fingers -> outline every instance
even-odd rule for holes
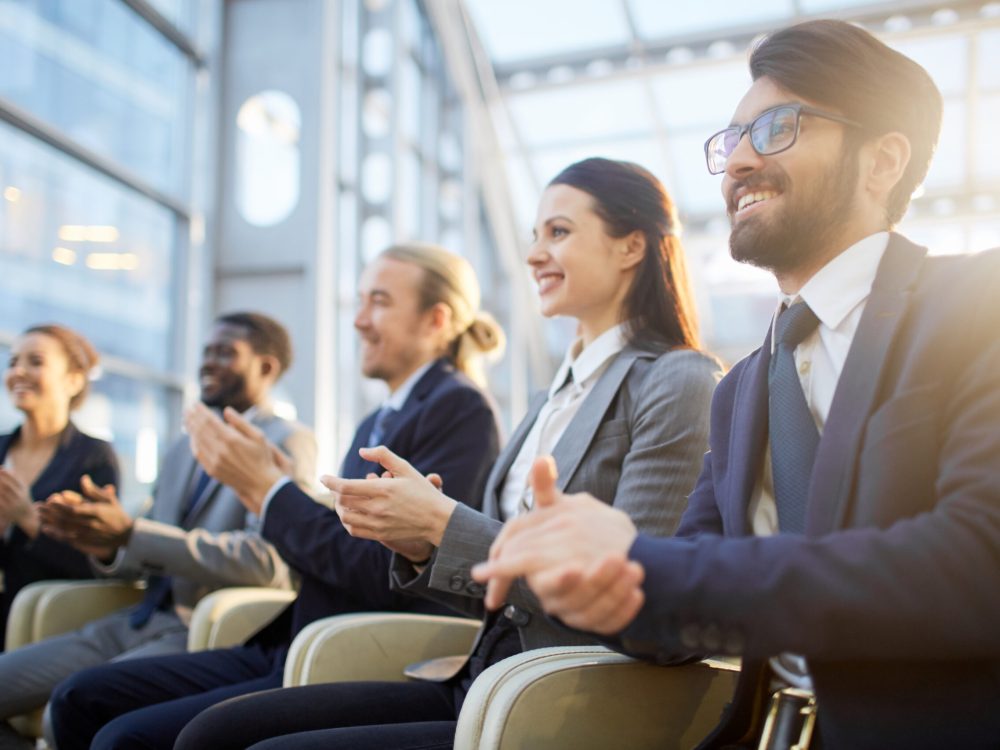
[[[397,477],[421,477],[423,476],[406,461],[384,446],[379,446],[372,448],[360,448],[359,453],[365,460],[377,463]]]
[[[439,491],[443,491],[443,479],[438,473],[432,473],[427,475],[427,480]]]
[[[108,503],[108,504],[117,502],[115,490],[112,485],[106,485],[103,487],[98,487],[93,481],[89,475],[83,475],[81,479],[81,487],[83,495],[89,500],[93,502]]]
[[[252,424],[238,412],[228,405],[223,412],[223,417],[226,423],[235,429],[238,433],[247,438],[257,441],[261,441],[266,440],[262,431]]]
[[[533,491],[535,507],[545,507],[553,505],[560,494],[556,488],[556,482],[558,474],[554,459],[550,456],[541,456],[536,458],[531,468],[529,476],[529,483]]]
[[[529,579],[529,585],[539,598],[546,611],[561,618],[567,624],[577,628],[605,634],[616,633],[625,627],[636,615],[643,599],[641,584],[644,574],[642,566],[616,553],[605,556],[585,571],[573,567],[561,573],[556,571]]]

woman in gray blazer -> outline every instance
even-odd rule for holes
[[[485,614],[482,586],[471,579],[470,568],[485,558],[504,521],[533,506],[527,475],[536,456],[552,454],[558,474],[557,487],[566,492],[585,491],[628,512],[640,531],[665,536],[675,531],[707,446],[709,401],[720,372],[715,360],[698,351],[696,324],[672,200],[654,176],[635,164],[590,158],[567,168],[550,183],[541,200],[528,262],[537,283],[542,313],[574,317],[579,331],[547,393],[540,394],[492,469],[480,513],[457,502],[384,447],[362,450],[363,458],[380,463],[390,476],[351,481],[326,476],[324,481],[337,497],[337,510],[346,528],[355,536],[377,540],[394,550],[392,588],[447,604],[458,612],[486,618],[468,658],[427,663],[413,670],[414,682],[335,684],[269,691],[227,701],[204,712],[182,732],[176,748],[230,747],[305,748],[451,747],[458,711],[472,680],[487,667],[524,649],[589,642],[549,621],[527,587],[514,588],[498,613]]]

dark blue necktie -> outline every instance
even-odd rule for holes
[[[397,413],[397,410],[387,405],[380,408],[376,415],[367,443],[367,447],[374,447],[381,444],[391,425],[393,418]]]
[[[818,319],[806,303],[798,302],[785,309],[779,314],[775,326],[775,350],[769,367],[769,430],[774,489],[780,531],[784,533],[804,533],[809,486],[819,438],[819,433],[803,392],[794,359],[794,349],[818,326]]]
[[[129,624],[132,629],[140,629],[146,625],[155,611],[166,608],[171,604],[172,582],[172,577],[153,575],[147,580],[147,588],[142,601],[132,611],[129,616]],[[181,525],[194,508],[207,487],[211,477],[199,466],[197,472],[197,479],[193,490],[190,494],[180,520]]]

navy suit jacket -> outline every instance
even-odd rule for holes
[[[20,589],[32,582],[50,579],[80,579],[93,577],[93,571],[86,555],[41,533],[32,541],[18,526],[11,530],[9,539],[0,538],[0,568],[3,572],[4,584],[0,599],[0,649],[4,638],[7,616],[14,597]],[[118,463],[112,446],[108,443],[80,432],[72,423],[68,423],[60,438],[60,443],[53,457],[29,490],[34,502],[43,502],[53,493],[65,490],[80,492],[80,479],[87,473],[100,486],[107,484],[117,485],[119,477]],[[19,428],[12,433],[0,436],[0,464],[4,460],[9,448],[19,433]]]
[[[291,482],[277,492],[267,508],[261,533],[302,577],[300,592],[295,602],[254,640],[266,646],[286,646],[301,628],[319,618],[344,613],[375,610],[432,613],[447,613],[445,606],[389,590],[391,552],[378,542],[351,537],[334,511],[312,499]],[[392,419],[381,442],[424,473],[436,472],[443,478],[445,491],[452,497],[481,501],[487,474],[499,451],[499,433],[494,410],[483,392],[445,360],[438,360],[418,381],[400,411]],[[366,445],[375,419],[374,413],[363,419],[341,467],[341,477],[362,479],[370,472],[382,473],[380,466],[362,460],[357,451]]]
[[[736,365],[718,387],[712,405],[710,451],[678,531],[679,541],[639,537],[629,554],[644,565],[646,605],[614,647],[666,664],[683,654],[725,652],[744,656],[744,674],[729,715],[705,747],[719,747],[746,734],[765,658],[785,651],[806,655],[819,701],[818,727],[824,749],[907,748],[1000,748],[1000,252],[929,258],[925,249],[892,235],[838,383],[818,450],[810,489],[806,534],[758,538],[751,535],[746,511],[762,464],[767,437],[767,376],[770,342]]]

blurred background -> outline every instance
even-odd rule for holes
[[[679,207],[707,346],[731,363],[758,345],[775,304],[776,286],[768,274],[731,262],[719,180],[704,168],[702,142],[725,124],[749,83],[745,53],[757,35],[801,19],[824,16],[855,21],[926,66],[945,96],[944,129],[935,162],[900,229],[936,252],[968,252],[1000,244],[1000,3],[836,0],[717,0],[708,4],[654,0],[0,0],[0,357],[23,327],[49,320],[84,331],[104,354],[103,369],[78,424],[113,441],[123,461],[126,499],[136,505],[155,479],[160,452],[178,432],[182,405],[196,397],[195,376],[202,340],[215,313],[246,308],[269,312],[290,328],[297,361],[278,389],[278,408],[316,427],[323,471],[335,470],[359,417],[383,397],[379,385],[359,377],[353,328],[357,275],[365,262],[394,240],[432,240],[466,256],[478,271],[488,308],[509,332],[508,353],[490,369],[491,384],[508,426],[524,412],[530,392],[546,384],[572,333],[562,321],[541,324],[524,259],[539,194],[548,180],[571,161],[594,155],[637,161],[665,181]],[[19,421],[5,398],[0,400],[0,431]]]

